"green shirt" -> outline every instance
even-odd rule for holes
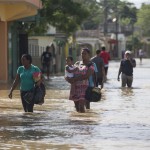
[[[17,70],[17,74],[19,74],[20,78],[20,90],[23,91],[27,91],[31,90],[34,86],[34,82],[35,84],[33,77],[33,73],[36,72],[41,72],[39,68],[38,67],[31,64],[31,67],[27,69],[26,70],[24,66],[20,66]]]

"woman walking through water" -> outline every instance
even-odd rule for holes
[[[19,66],[18,70],[17,68],[17,73],[14,81],[10,90],[8,97],[11,98],[12,98],[12,93],[13,91],[17,86],[20,81],[20,93],[23,107],[25,112],[33,112],[33,109],[34,103],[32,100],[29,104],[29,100],[24,98],[24,96],[27,92],[31,91],[34,87],[36,81],[36,85],[39,86],[40,86],[40,85],[42,81],[41,76],[41,72],[39,68],[38,67],[31,64],[32,62],[32,57],[28,54],[24,54],[23,56],[22,54],[21,60],[22,66]],[[34,74],[38,74],[36,73],[40,74],[34,78]]]
[[[70,90],[70,94],[69,99],[74,101],[75,107],[77,112],[85,113],[85,106],[88,110],[90,108],[89,104],[90,104],[85,98],[85,92],[88,86],[94,86],[94,83],[92,79],[92,75],[94,74],[94,65],[90,60],[90,52],[88,48],[83,48],[81,51],[82,61],[78,61],[74,64],[78,69],[74,73],[74,77],[72,78],[66,77],[66,80],[70,83],[75,85],[74,89],[72,89]]]

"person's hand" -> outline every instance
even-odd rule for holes
[[[127,60],[131,61],[129,60],[131,60],[131,56],[129,55],[127,55]]]
[[[77,66],[74,70],[74,71],[78,71],[79,69]]]
[[[39,86],[39,88],[42,81],[40,79],[37,83],[36,81],[36,86]]]
[[[9,92],[8,96],[11,100],[12,98],[12,92],[10,90],[10,94]]]
[[[74,78],[65,77],[65,80],[71,84],[74,83]]]
[[[65,76],[64,78],[68,83],[68,77]]]
[[[69,82],[69,77],[64,77],[67,82]]]

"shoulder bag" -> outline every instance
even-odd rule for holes
[[[33,98],[34,104],[42,105],[44,103],[44,99],[46,92],[45,86],[44,83],[41,83],[40,86],[36,86],[35,84],[34,93],[34,97]]]
[[[90,102],[97,102],[101,100],[101,89],[98,87],[90,87],[90,86],[86,89],[85,94],[85,99],[89,101]],[[96,78],[97,78],[95,71],[94,72],[93,81],[96,82]],[[92,62],[88,64],[88,69],[93,63]]]
[[[97,102],[101,100],[101,89],[97,87],[88,87],[86,90],[85,95],[85,99],[89,101],[90,102]]]

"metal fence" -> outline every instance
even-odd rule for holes
[[[46,47],[41,46],[37,45],[29,44],[28,47],[29,54],[33,57],[41,57],[41,56],[43,52],[44,50],[45,52]]]

